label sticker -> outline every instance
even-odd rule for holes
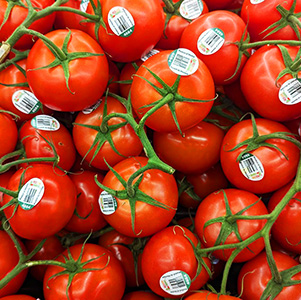
[[[196,72],[197,68],[198,70],[199,62],[197,56],[191,51],[187,49],[183,48],[180,48],[175,50],[169,55],[168,60],[168,64],[170,69],[175,73],[179,75],[183,75],[186,76],[191,75]]]
[[[160,286],[163,290],[169,294],[174,295],[181,295],[187,292],[191,284],[191,280],[188,274],[182,271],[178,270],[174,270],[168,272],[161,276],[160,281],[159,279],[160,285]]]
[[[12,96],[12,102],[15,107],[21,112],[27,114],[33,114],[37,112],[41,107],[41,103],[40,102],[35,96],[32,92],[25,90],[19,90],[15,92],[14,92]]]
[[[202,0],[184,0],[180,6],[179,10],[182,17],[192,20],[199,17],[202,14],[203,10],[203,5]]]
[[[101,211],[104,215],[110,215],[114,213],[116,211],[117,207],[117,203],[116,199],[112,195],[105,191],[102,191],[99,197],[99,203]]]
[[[134,20],[132,16],[128,10],[122,7],[118,6],[116,6],[111,9],[108,14],[108,22],[111,29],[117,36],[126,37],[130,36],[134,31],[135,24]]]
[[[60,123],[54,118],[50,116],[46,115],[37,115],[39,116],[35,116],[31,121],[31,125],[35,128],[40,130],[51,131],[55,131],[59,129],[60,127]]]
[[[87,8],[90,1],[88,0],[82,0],[80,6],[80,11],[85,12],[87,11]]]
[[[99,99],[96,103],[89,107],[83,110],[82,111],[83,114],[89,114],[91,113],[99,107],[102,101],[102,99]]]
[[[224,33],[221,29],[217,28],[210,28],[203,32],[199,37],[197,43],[197,47],[200,53],[204,55],[209,55],[213,54],[219,50],[223,45],[225,41],[225,38]]]
[[[32,178],[22,187],[19,193],[18,197],[18,201],[21,207],[25,210],[29,210],[36,206],[40,201],[42,198],[44,194],[44,184],[42,180],[38,178]]]
[[[260,181],[264,176],[264,169],[262,164],[260,160],[254,155],[250,153],[246,153],[244,154],[243,154],[241,159],[239,163],[239,167],[243,175],[248,179],[252,181]]]
[[[293,105],[301,102],[301,81],[295,78],[291,79],[287,80],[281,87],[278,94],[280,101],[284,104],[289,105]]]
[[[143,61],[146,61],[148,59],[152,56],[160,52],[160,51],[156,49],[153,49],[149,51],[145,56],[141,57],[142,62]]]
[[[261,3],[265,1],[266,0],[250,0],[251,5],[252,4],[256,4],[254,5]]]

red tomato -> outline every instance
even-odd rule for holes
[[[203,265],[200,274],[195,277],[197,273],[198,263],[192,244],[197,247],[198,241],[192,232],[185,227],[175,226],[170,226],[157,233],[147,242],[142,255],[142,272],[145,280],[149,288],[154,292],[162,297],[175,298],[185,295],[190,291],[200,289],[209,279],[209,274]],[[211,269],[211,265],[210,261],[206,256],[202,259],[209,269]]]
[[[228,7],[231,2],[233,2],[233,0],[206,0],[206,2],[210,10],[224,9]]]
[[[1,300],[35,300],[37,299],[27,295],[21,295],[21,294],[19,295],[12,295],[1,298],[0,299]]]
[[[64,227],[70,219],[74,211],[76,202],[76,192],[74,184],[68,176],[58,169],[46,164],[36,164],[27,168],[26,170],[22,169],[18,170],[11,178],[7,187],[9,190],[17,192],[19,187],[22,174],[25,172],[23,182],[24,189],[18,193],[18,202],[13,204],[5,209],[4,212],[14,232],[21,237],[34,240],[43,239],[56,233]],[[12,196],[4,195],[2,204],[4,205],[12,200]],[[16,205],[18,205],[15,212]]]
[[[15,172],[14,170],[9,170],[4,173],[1,173],[0,176],[0,187],[6,188],[9,181],[11,177]],[[3,192],[0,192],[0,206],[2,206],[2,204]]]
[[[207,13],[190,23],[183,32],[180,43],[180,47],[188,48],[194,52],[206,65],[209,69],[216,85],[222,85],[229,84],[235,81],[239,76],[241,70],[248,57],[243,53],[240,66],[234,77],[237,66],[239,54],[239,50],[235,42],[239,42],[244,35],[244,40],[247,36],[247,33],[244,33],[246,26],[243,20],[234,12],[218,10]],[[211,4],[207,2],[208,6]]]
[[[144,291],[135,291],[125,294],[122,300],[142,300],[140,299],[147,300],[162,300],[163,298],[156,295],[150,292]]]
[[[154,132],[153,139],[155,151],[162,160],[180,172],[187,174],[199,174],[208,170],[219,161],[220,151],[221,146],[224,135],[223,131],[215,125],[207,122],[201,122],[193,127],[184,131],[184,137],[178,132],[164,133],[166,132]]]
[[[293,179],[296,173],[300,154],[298,148],[292,142],[277,138],[267,140],[266,142],[278,147],[286,156],[286,157],[278,150],[271,147],[262,146],[244,155],[240,163],[237,160],[240,153],[247,148],[243,146],[235,150],[229,151],[241,142],[245,141],[253,136],[252,120],[244,120],[231,127],[225,136],[221,149],[221,163],[224,173],[229,181],[238,188],[246,190],[258,194],[271,192],[278,189]],[[278,132],[290,132],[287,128],[281,124],[267,119],[259,119],[255,119],[258,131],[260,136]]]
[[[229,300],[242,299],[240,298],[228,295],[219,295],[209,291],[205,290],[200,290],[184,298],[184,300]]]
[[[107,56],[109,67],[109,78],[108,87],[110,92],[112,93],[119,94],[119,83],[116,82],[119,81],[120,73],[119,69],[115,63],[111,61],[112,60],[108,57]]]
[[[108,215],[104,215],[105,220],[114,228],[122,234],[132,237],[144,237],[154,234],[168,225],[174,216],[176,212],[178,201],[178,194],[176,182],[173,176],[156,169],[150,169],[144,172],[143,178],[139,186],[139,190],[157,201],[167,208],[156,207],[147,203],[140,201],[138,191],[134,197],[129,199],[131,202],[136,201],[135,208],[135,219],[134,228],[135,232],[133,232],[132,225],[133,220],[131,214],[130,203],[128,199],[120,199],[116,197],[111,201],[116,202],[117,206],[116,211]],[[148,159],[144,157],[132,157],[124,160],[114,166],[114,169],[126,182],[132,174],[147,164]],[[109,171],[103,181],[103,185],[112,189],[119,190],[124,190],[124,187],[113,173],[112,171]]]
[[[272,278],[271,272],[268,264],[265,252],[262,252],[251,260],[245,263],[240,271],[238,279],[238,291],[241,295],[242,299],[247,300],[259,300],[266,287],[268,283]],[[273,250],[273,256],[276,262],[277,267],[279,272],[286,270],[293,267],[297,266],[298,264],[294,259],[287,255]],[[296,300],[300,299],[301,288],[301,284],[295,284],[297,285],[287,286],[283,287],[282,291],[277,295],[275,299],[279,300],[296,299]],[[300,272],[293,276],[292,277],[293,280],[301,280],[301,274]],[[277,289],[279,286],[277,284]]]
[[[66,294],[69,275],[74,271],[72,269],[69,273],[51,278],[50,277],[64,270],[62,267],[54,266],[49,266],[46,271],[43,284],[45,300],[62,299],[83,300],[83,299],[98,300],[119,300],[121,299],[125,289],[125,277],[123,269],[117,259],[106,249],[98,245],[90,244],[80,244],[70,247],[69,249],[71,257],[76,261],[76,265],[87,263],[81,268],[86,269],[92,269],[94,270],[77,273],[74,277],[68,290],[68,299]],[[64,262],[65,260],[64,256],[68,256],[68,250],[66,250],[56,259],[59,261]],[[84,246],[83,252],[81,257],[81,251]]]
[[[205,118],[208,114],[213,104],[213,100],[215,96],[215,90],[213,81],[210,72],[203,62],[199,60],[195,57],[195,66],[199,65],[195,72],[190,75],[185,76],[181,76],[177,91],[166,91],[166,93],[173,96],[172,101],[176,101],[179,95],[186,98],[202,100],[206,102],[196,102],[180,101],[172,102],[170,105],[166,104],[154,113],[147,119],[145,124],[152,129],[156,131],[165,132],[178,131],[177,127],[172,115],[170,108],[174,102],[176,115],[180,128],[183,130],[193,127]],[[142,77],[148,80],[157,87],[163,87],[151,74],[146,68],[148,68],[163,80],[168,86],[173,86],[178,76],[170,67],[168,61],[172,52],[170,49],[159,53],[151,57],[140,66],[133,80],[131,91],[131,99],[133,107],[139,118],[142,118],[145,113],[151,108],[149,107],[143,108],[143,106],[151,104],[163,98],[150,84],[140,77]],[[185,65],[185,59],[182,64]]]
[[[61,111],[78,111],[93,105],[102,95],[106,88],[108,80],[108,63],[103,51],[97,42],[87,34],[81,31],[74,29],[69,30],[65,29],[51,31],[45,36],[48,38],[61,49],[68,33],[72,32],[70,38],[67,48],[69,55],[78,52],[86,52],[94,54],[103,54],[100,56],[91,56],[84,58],[78,58],[70,61],[68,65],[70,76],[68,82],[70,90],[68,90],[62,65],[49,68],[34,70],[48,65],[53,62],[54,56],[42,40],[38,40],[30,51],[27,62],[27,70],[26,72],[29,85],[36,97],[46,106],[54,110]]]

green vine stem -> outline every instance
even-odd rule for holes
[[[168,12],[170,13],[174,13],[175,9],[173,4],[171,0],[163,0],[164,3]]]

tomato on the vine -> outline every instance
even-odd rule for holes
[[[204,290],[200,290],[184,298],[184,300],[235,300],[242,299],[237,297],[236,297],[229,295],[224,295],[216,294],[210,291]]]

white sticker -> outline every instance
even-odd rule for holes
[[[50,116],[46,115],[37,115],[39,116],[35,116],[31,121],[31,125],[35,128],[40,130],[51,131],[55,131],[59,129],[60,127],[60,123],[54,118]]]
[[[159,279],[161,289],[171,295],[181,295],[187,292],[191,284],[191,280],[188,274],[182,271],[178,270],[174,270],[168,272],[161,276],[160,281]]]
[[[12,96],[12,102],[15,107],[21,112],[27,114],[33,114],[37,112],[41,107],[41,105],[40,101],[36,98],[34,94],[26,90],[19,90],[15,92],[14,92]]]
[[[83,110],[82,111],[83,114],[89,114],[91,113],[99,107],[102,101],[102,99],[101,99],[96,102],[96,103],[89,107]]]
[[[29,210],[36,206],[40,201],[42,198],[44,194],[44,184],[42,180],[38,178],[32,178],[22,187],[19,193],[18,197],[18,201],[21,207],[25,210]]]
[[[88,0],[82,0],[80,6],[80,11],[85,12],[87,11],[87,8],[90,1]]]
[[[199,37],[197,43],[197,47],[200,53],[204,55],[210,55],[216,53],[223,45],[225,41],[225,38],[224,33],[221,29],[217,28],[210,28],[203,32]]]
[[[301,83],[298,79],[294,78],[287,80],[281,87],[278,94],[280,101],[284,104],[289,105],[293,105],[301,102]]]
[[[264,176],[264,169],[262,164],[260,160],[254,155],[250,153],[246,153],[244,154],[243,154],[241,159],[239,163],[239,167],[243,175],[248,179],[252,181],[260,181]]]
[[[250,0],[251,5],[252,4],[256,4],[254,5],[261,3],[265,1],[266,0]]]
[[[108,14],[108,22],[111,29],[117,36],[126,37],[130,36],[134,31],[135,23],[133,18],[130,12],[126,9],[122,7],[118,6],[116,6],[111,9]]]
[[[180,13],[184,18],[192,20],[197,18],[202,14],[203,10],[203,5],[202,0],[184,0],[181,4],[179,9]]]
[[[141,57],[142,62],[143,61],[146,61],[148,59],[152,56],[160,52],[160,51],[156,49],[153,49],[149,51],[145,56]]]
[[[187,49],[183,48],[180,48],[175,50],[169,55],[168,60],[168,64],[170,69],[175,73],[179,75],[183,75],[186,76],[191,75],[196,72],[197,68],[198,70],[199,62],[197,56],[191,51]]]
[[[102,191],[99,197],[99,204],[101,211],[104,215],[110,215],[114,213],[116,211],[117,207],[117,203],[116,199],[112,195],[105,191]]]

